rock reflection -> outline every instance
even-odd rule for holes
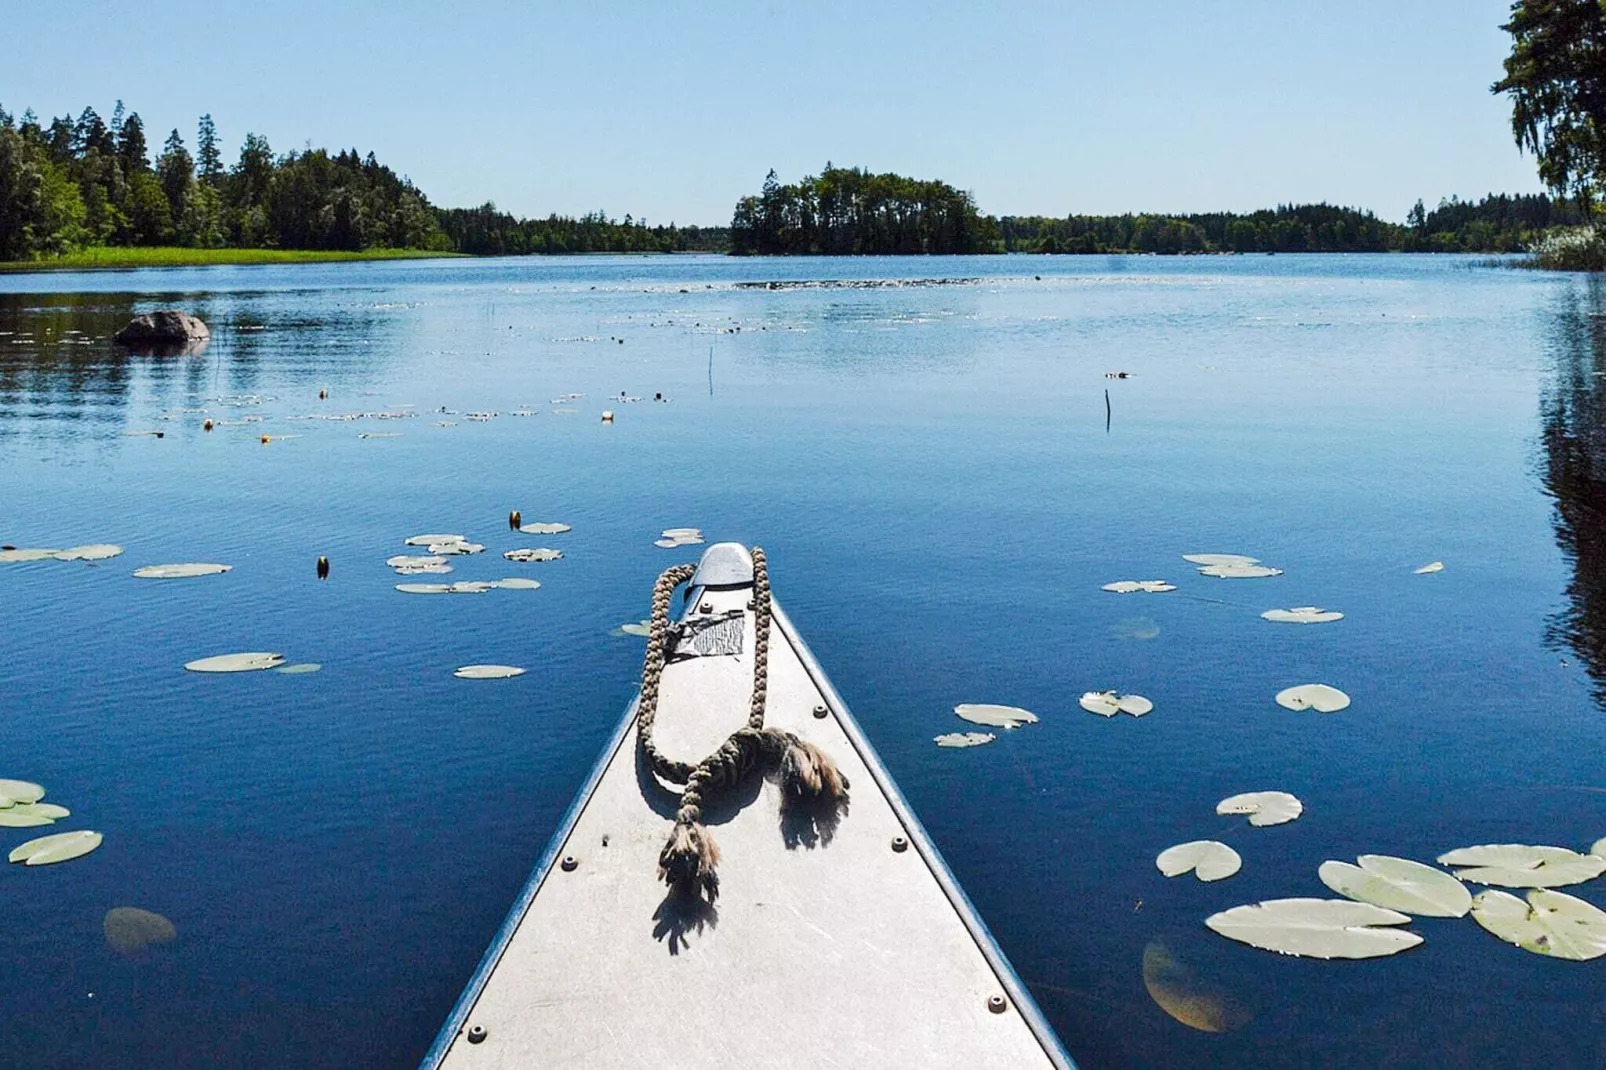
[[[1593,680],[1597,702],[1606,706],[1606,285],[1598,276],[1571,289],[1562,300],[1556,316],[1556,364],[1554,380],[1541,406],[1545,486],[1556,503],[1555,530],[1558,545],[1573,564],[1573,576],[1567,590],[1569,606],[1547,622],[1547,640],[1556,648],[1572,650],[1581,658]]]

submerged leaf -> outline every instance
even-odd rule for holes
[[[1154,1002],[1173,1019],[1196,1030],[1213,1033],[1224,1033],[1245,1025],[1254,1016],[1239,999],[1223,988],[1200,981],[1192,969],[1177,959],[1164,940],[1157,939],[1146,945],[1143,956],[1143,978],[1145,987]]]
[[[1361,902],[1307,898],[1287,898],[1235,907],[1206,918],[1206,926],[1219,934],[1255,947],[1283,954],[1326,959],[1361,959],[1391,955],[1420,944],[1423,938],[1416,933],[1389,927],[1409,923],[1411,919],[1403,913]]]
[[[136,569],[133,573],[134,577],[160,579],[191,578],[224,573],[233,570],[231,565],[208,563],[179,563],[162,565],[146,566]]]
[[[1118,639],[1151,640],[1160,636],[1161,628],[1152,618],[1141,617],[1124,618],[1111,625],[1109,630],[1111,635]]]
[[[1534,953],[1575,961],[1594,959],[1606,953],[1606,914],[1592,904],[1572,896],[1545,889],[1528,891],[1526,902],[1506,892],[1491,890],[1480,893],[1472,902],[1472,917],[1484,928],[1501,939]]]
[[[192,672],[207,673],[223,673],[261,670],[275,668],[285,663],[285,658],[280,653],[262,652],[247,652],[213,656],[195,660],[185,664],[184,668]]]
[[[28,841],[13,849],[7,857],[11,863],[23,862],[28,866],[48,865],[73,859],[95,850],[102,843],[103,837],[100,832],[82,830],[51,835]]]
[[[1348,707],[1351,703],[1350,697],[1342,691],[1324,684],[1307,684],[1284,689],[1275,696],[1275,701],[1285,708],[1298,711],[1312,709],[1320,713],[1331,713],[1340,711]]]
[[[503,665],[482,664],[465,666],[455,670],[454,675],[461,679],[487,680],[512,678],[523,674],[527,671],[522,668]]]
[[[1192,871],[1201,882],[1212,882],[1232,876],[1241,869],[1242,857],[1228,845],[1215,840],[1199,840],[1173,846],[1160,853],[1156,859],[1156,866],[1167,878],[1174,877]]]
[[[318,663],[298,663],[279,667],[273,670],[278,673],[295,675],[315,673],[321,671],[322,665]]]
[[[1216,809],[1217,815],[1249,815],[1249,823],[1259,828],[1283,824],[1294,820],[1302,814],[1303,808],[1302,802],[1290,793],[1279,791],[1261,791],[1234,795],[1219,802]]]
[[[1436,859],[1440,864],[1458,867],[1456,875],[1459,879],[1480,884],[1519,888],[1548,888],[1579,883],[1596,878],[1606,871],[1606,859],[1592,854],[1582,854],[1560,847],[1511,844],[1474,846],[1450,851]]]
[[[1262,618],[1268,621],[1306,624],[1336,621],[1344,618],[1343,612],[1329,611],[1313,606],[1306,606],[1287,609],[1273,609],[1261,613]]]
[[[1326,886],[1342,896],[1416,916],[1461,917],[1471,908],[1472,894],[1457,878],[1438,869],[1412,860],[1382,855],[1361,855],[1355,865],[1333,860],[1322,863],[1318,870],[1319,877]]]
[[[168,943],[176,939],[176,928],[170,920],[159,914],[136,907],[117,907],[108,911],[103,920],[103,930],[108,946],[121,954],[134,955],[153,945]]]
[[[934,741],[939,747],[950,748],[965,748],[987,744],[996,740],[996,735],[992,733],[974,732],[957,732],[935,736]]]
[[[638,622],[629,622],[619,626],[617,630],[618,634],[642,637],[649,637],[651,633],[651,623],[649,619]]]
[[[961,718],[970,722],[999,728],[1012,729],[1024,724],[1038,722],[1038,716],[1024,709],[1011,706],[990,704],[962,704],[954,707],[954,712]]]

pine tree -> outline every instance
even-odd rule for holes
[[[137,112],[130,112],[124,121],[117,147],[117,154],[122,162],[125,176],[147,172],[151,169],[142,122]]]
[[[223,173],[221,153],[218,146],[216,130],[209,112],[200,118],[198,128],[198,150],[197,161],[199,178],[209,185],[217,185]]]

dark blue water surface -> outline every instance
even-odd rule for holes
[[[59,867],[0,867],[0,1066],[408,1066],[422,1055],[635,688],[642,642],[609,631],[644,615],[653,576],[696,551],[654,548],[660,528],[688,525],[768,549],[776,590],[1071,1052],[1084,1066],[1594,1066],[1606,1061],[1606,964],[1553,961],[1503,945],[1468,919],[1417,921],[1424,945],[1392,959],[1340,963],[1284,958],[1219,939],[1201,924],[1211,912],[1266,898],[1325,894],[1317,864],[1373,852],[1421,858],[1486,841],[1587,846],[1606,833],[1606,530],[1606,293],[1591,281],[1441,257],[738,260],[719,258],[482,260],[0,276],[0,543],[29,547],[118,542],[127,552],[109,562],[0,564],[0,775],[39,781],[75,814],[54,827],[102,830],[100,851]],[[385,559],[424,531],[460,532],[490,545],[446,579],[536,576],[543,589],[430,598],[397,593]],[[1153,940],[1251,1018],[1231,1033],[1203,1033],[1172,1019],[1145,991],[1141,960]],[[133,313],[172,305],[196,311],[215,333],[199,356],[129,356],[106,340]],[[936,749],[958,702],[1003,702],[1036,710],[1042,721],[972,751]],[[1171,843],[1214,836],[1243,852],[1243,873],[1215,885],[1160,877],[1152,859]],[[129,958],[106,945],[102,916],[135,905],[170,917],[178,939]],[[1225,794],[1286,789],[1306,803],[1299,822],[1265,830],[1213,814]],[[271,650],[325,666],[314,675],[185,673],[186,660],[237,650]],[[1248,553],[1286,571],[1274,580],[1217,580],[1195,575],[1182,553]],[[1343,687],[1355,704],[1331,717],[1279,709],[1276,691],[1315,680]],[[1149,695],[1152,715],[1106,721],[1077,708],[1082,691],[1107,687]],[[224,561],[231,574],[171,583],[133,579],[134,567],[176,561]],[[740,287],[740,281],[969,278],[930,286]],[[1337,625],[1269,625],[1259,611],[1314,603],[1347,613]],[[475,661],[524,665],[527,676],[491,685],[454,680],[452,669]],[[1170,595],[1109,595],[1102,583],[1154,577],[1179,584]],[[548,538],[508,532],[511,509],[574,529]],[[512,565],[504,549],[558,545],[561,562]],[[330,422],[295,417],[390,410],[413,418]],[[1599,881],[1569,891],[1606,905]],[[0,829],[6,851],[35,830]]]

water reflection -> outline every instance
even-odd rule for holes
[[[1606,706],[1606,285],[1597,276],[1568,291],[1560,301],[1556,316],[1556,368],[1554,381],[1542,404],[1542,434],[1544,449],[1544,482],[1556,504],[1555,531],[1559,546],[1573,564],[1573,576],[1567,590],[1570,605],[1547,622],[1547,639],[1553,647],[1572,649],[1583,660],[1593,680],[1597,701]]]

